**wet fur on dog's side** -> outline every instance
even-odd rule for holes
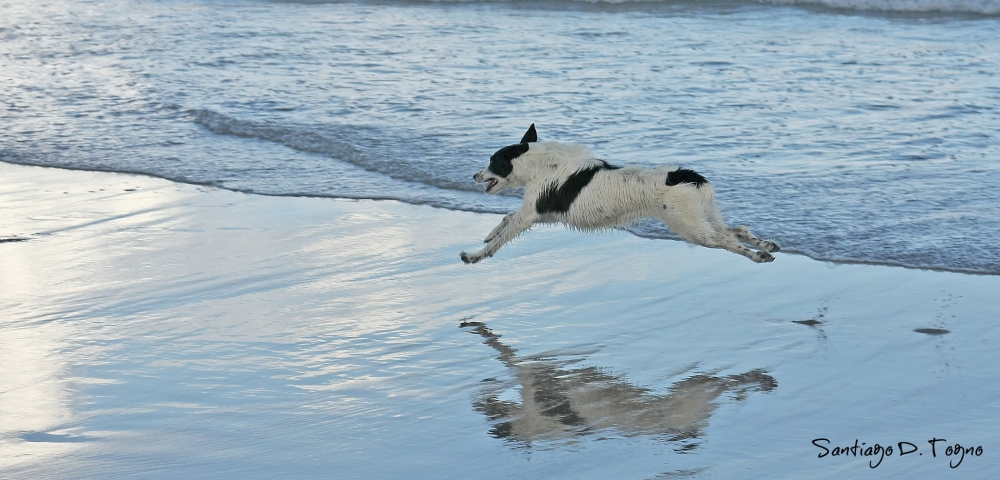
[[[714,200],[714,188],[704,177],[692,170],[669,167],[650,169],[637,166],[616,166],[596,158],[587,147],[551,141],[538,142],[535,127],[533,123],[519,143],[502,148],[491,157],[489,166],[472,177],[478,183],[487,183],[485,193],[494,194],[508,187],[525,187],[523,203],[519,210],[505,216],[485,239],[486,246],[474,254],[460,253],[465,263],[475,263],[496,253],[498,249],[537,223],[561,223],[573,229],[595,231],[625,226],[647,217],[658,218],[685,241],[711,248],[722,248],[744,256],[758,263],[774,261],[771,253],[781,249],[776,242],[757,239],[746,226],[730,227],[726,225]]]

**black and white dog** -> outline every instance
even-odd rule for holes
[[[725,224],[714,201],[714,189],[704,177],[692,170],[667,167],[648,169],[637,166],[620,167],[595,158],[587,147],[550,141],[538,142],[535,127],[533,123],[519,143],[502,148],[491,157],[489,166],[472,177],[478,183],[486,182],[485,193],[494,194],[508,187],[525,186],[523,204],[519,210],[505,216],[485,239],[486,246],[473,254],[462,252],[461,257],[465,263],[475,263],[493,255],[500,248],[537,223],[562,223],[571,228],[587,231],[603,230],[625,226],[647,217],[657,218],[687,242],[712,248],[722,248],[745,256],[758,263],[774,261],[772,253],[781,249],[777,242],[758,240],[745,225],[732,228]],[[752,251],[744,243],[758,250]]]

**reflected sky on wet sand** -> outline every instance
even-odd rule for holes
[[[621,234],[585,235],[556,228],[534,229],[486,262],[464,266],[457,254],[491,230],[500,217],[386,202],[262,197],[127,175],[64,171],[0,164],[0,238],[28,238],[0,244],[0,476],[16,478],[138,478],[163,477],[266,478],[644,478],[684,475],[695,478],[841,477],[869,471],[866,459],[820,458],[810,439],[891,443],[939,437],[996,451],[998,372],[984,359],[1000,341],[993,300],[1000,278],[853,265],[827,265],[784,253],[765,267],[725,252]],[[928,455],[886,458],[877,473],[934,479],[950,467]],[[972,477],[988,475],[998,463],[989,455],[965,459],[960,471]]]

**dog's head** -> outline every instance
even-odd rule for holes
[[[487,183],[485,192],[489,194],[495,194],[510,186],[519,186],[511,176],[514,169],[514,161],[529,150],[529,144],[537,141],[537,134],[533,123],[517,144],[504,147],[491,156],[489,165],[480,172],[474,175],[473,179],[478,183]]]

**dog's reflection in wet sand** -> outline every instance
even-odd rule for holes
[[[515,379],[509,382],[489,378],[473,405],[494,424],[489,433],[495,437],[518,442],[566,439],[612,429],[625,436],[652,435],[683,443],[682,449],[695,448],[720,395],[727,394],[737,401],[755,391],[769,391],[777,387],[777,380],[760,370],[726,376],[694,375],[672,385],[666,394],[654,394],[649,389],[628,383],[620,377],[596,367],[569,368],[573,360],[556,360],[553,355],[519,357],[515,350],[501,342],[499,336],[479,322],[463,322],[461,326],[483,337],[485,343],[500,352],[499,360],[508,368]],[[519,398],[508,393],[519,388]]]

